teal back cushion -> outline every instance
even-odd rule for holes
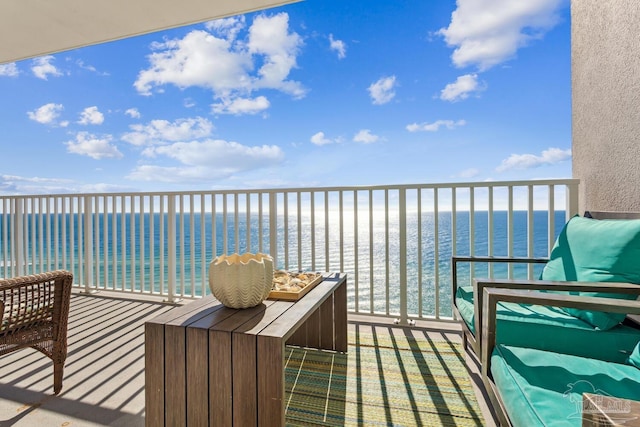
[[[627,360],[627,363],[640,369],[640,342],[639,342]]]
[[[564,227],[555,243],[550,256],[550,260],[545,266],[540,279],[558,281],[624,282],[640,284],[640,220],[598,220],[574,216]],[[608,313],[565,308],[566,312],[580,318],[597,328],[604,330],[612,328],[624,319],[625,314]],[[573,294],[614,298],[636,299],[637,295],[603,293],[569,292]]]

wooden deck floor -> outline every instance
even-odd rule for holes
[[[53,369],[51,361],[32,349],[26,349],[0,357],[0,427],[9,426],[118,426],[129,427],[144,426],[144,322],[172,308],[157,299],[138,300],[102,293],[91,295],[82,295],[77,293],[72,296],[68,339],[69,347],[62,392],[57,396],[53,395]],[[449,323],[423,322],[418,325],[431,334],[460,342],[459,326]],[[350,324],[380,324],[381,332],[395,326],[378,318],[350,317]],[[492,426],[491,417],[482,394],[478,388],[476,392],[488,424]],[[479,381],[475,364],[469,360],[472,378]]]

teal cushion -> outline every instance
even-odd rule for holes
[[[551,253],[549,262],[545,266],[541,275],[541,280],[568,281],[614,282],[640,283],[640,220],[597,220],[575,216],[567,222],[557,239]],[[564,311],[580,318],[598,328],[604,330],[612,328],[624,319],[625,314],[610,313],[565,308]],[[613,298],[636,299],[638,295],[627,295],[607,293],[579,292],[568,292],[572,294]]]
[[[581,426],[582,406],[582,394],[586,392],[608,395],[625,399],[640,400],[640,370],[628,365],[615,363],[534,349],[498,345],[493,352],[491,360],[491,372],[498,391],[503,400],[506,411],[514,427],[523,426]]]
[[[627,359],[627,363],[640,369],[640,341],[635,347],[631,354]]]
[[[505,344],[539,349],[621,363],[625,362],[640,339],[640,330],[623,324],[605,331],[596,329],[590,324],[574,316],[554,307],[508,303],[498,303],[497,314],[498,323],[496,341]],[[474,314],[473,289],[470,285],[457,288],[456,297],[456,306],[462,318],[468,326],[472,333],[476,333]]]

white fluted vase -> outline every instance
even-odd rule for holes
[[[209,268],[209,284],[212,294],[225,306],[233,308],[247,308],[256,306],[267,298],[272,287],[273,277],[273,260],[271,256],[260,253],[255,254],[249,253],[242,254],[222,255],[211,261]]]

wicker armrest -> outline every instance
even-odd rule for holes
[[[496,340],[496,315],[498,302],[508,302],[573,308],[629,314],[640,314],[640,302],[636,300],[626,300],[606,298],[546,293],[516,289],[502,289],[486,287],[483,292],[483,321],[481,354],[483,379],[488,379],[490,372],[490,361]]]
[[[483,297],[485,288],[522,289],[529,291],[542,290],[567,291],[594,292],[602,292],[640,295],[640,286],[636,284],[612,282],[585,282],[563,281],[523,280],[493,279],[474,279],[473,283],[474,301],[474,320],[477,331],[481,331],[483,323]]]
[[[61,270],[0,280],[0,299],[3,305],[2,323],[0,327],[1,334],[10,334],[32,326],[49,322],[58,323],[60,316],[68,314],[68,302],[72,280],[71,273]]]

